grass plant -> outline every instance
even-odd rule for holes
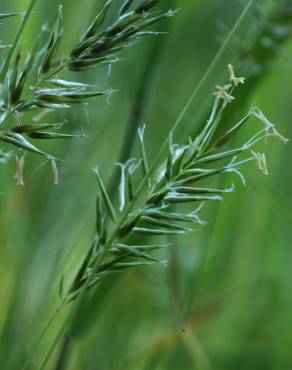
[[[133,131],[125,140],[121,160],[111,173],[119,172],[119,178],[114,175],[109,186],[103,175],[103,164],[99,163],[92,169],[97,182],[96,211],[94,219],[94,235],[86,253],[70,271],[59,279],[59,303],[53,315],[32,348],[32,352],[27,354],[23,369],[46,369],[62,337],[64,341],[55,369],[65,370],[69,354],[70,330],[81,318],[81,308],[90,294],[112,277],[120,277],[121,273],[146,267],[150,269],[156,264],[168,269],[168,262],[165,258],[165,249],[169,248],[169,242],[175,244],[192,237],[194,230],[199,230],[207,223],[202,215],[206,204],[220,202],[236,189],[235,183],[239,181],[245,187],[247,183],[243,168],[252,161],[263,175],[268,175],[271,171],[262,145],[276,139],[285,144],[289,141],[281,134],[265,113],[257,105],[246,108],[251,90],[262,78],[262,72],[250,78],[242,77],[239,72],[244,63],[237,68],[229,63],[223,73],[227,80],[218,79],[211,106],[208,104],[195,128],[191,126],[184,138],[178,129],[194,102],[232,43],[237,32],[256,2],[249,0],[189,98],[177,119],[169,130],[156,155],[151,154],[151,143],[147,138],[154,134],[141,121],[141,110],[136,116],[134,107],[129,127],[136,133],[136,152]],[[121,53],[147,36],[159,36],[163,33],[148,28],[176,14],[176,10],[154,10],[160,0],[124,1],[118,5],[112,0],[103,1],[100,10],[66,55],[62,55],[61,49],[66,40],[66,33],[63,26],[63,7],[59,5],[54,23],[49,27],[43,26],[34,45],[26,55],[19,46],[28,21],[33,14],[37,0],[32,0],[25,13],[15,13],[0,14],[1,19],[22,17],[20,27],[3,63],[0,71],[1,89],[0,140],[5,146],[0,152],[0,163],[6,164],[14,153],[17,165],[15,178],[17,185],[24,187],[24,170],[28,153],[35,154],[45,157],[45,164],[50,161],[55,185],[61,182],[57,163],[60,159],[43,148],[41,142],[65,139],[79,140],[86,134],[71,132],[70,121],[54,122],[45,122],[47,113],[68,112],[76,105],[82,110],[86,102],[99,97],[109,98],[115,91],[111,89],[97,89],[97,82],[89,83],[83,80],[84,72],[91,73],[91,69],[104,68],[105,74],[110,72],[113,64],[121,61]],[[286,13],[276,13],[272,18],[273,28],[265,25],[254,39],[250,55],[255,55],[260,66],[264,69],[267,58],[266,49],[260,41],[264,38],[272,38],[273,44],[279,47],[289,38]],[[194,366],[203,370],[211,369],[211,363],[197,339],[184,338],[183,343],[193,358]],[[35,363],[33,357],[55,321],[65,311],[63,321],[53,334],[41,360]],[[171,254],[171,274],[177,275],[178,262],[177,255]],[[175,275],[173,282],[173,295],[181,295]],[[145,97],[145,92],[142,86],[137,95],[138,105]],[[222,186],[226,177],[229,182],[232,175],[234,179],[226,186]],[[181,300],[177,305],[177,311],[183,310]],[[156,359],[151,357],[148,364],[156,364]],[[151,59],[145,70],[151,69]],[[133,152],[133,158],[125,158]],[[73,75],[79,78],[66,78]]]

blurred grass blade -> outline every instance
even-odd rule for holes
[[[28,20],[37,1],[38,0],[31,0],[31,1],[27,10],[24,16],[18,32],[15,40],[12,46],[9,50],[9,52],[5,62],[1,70],[0,77],[0,82],[3,82],[9,69],[10,65],[14,52],[15,52],[22,35],[25,27]]]

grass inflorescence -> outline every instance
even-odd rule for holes
[[[65,302],[74,300],[77,296],[91,275],[91,280],[87,289],[95,285],[108,275],[130,268],[148,265],[157,262],[163,264],[167,262],[154,257],[151,252],[163,247],[163,245],[151,244],[131,245],[128,241],[132,235],[153,236],[181,235],[191,232],[196,224],[200,225],[204,223],[200,218],[199,212],[205,202],[222,200],[225,193],[233,192],[235,188],[233,184],[228,188],[224,189],[211,188],[206,185],[200,185],[203,180],[209,181],[213,176],[232,173],[238,176],[245,186],[245,179],[240,169],[244,164],[255,160],[259,168],[264,174],[268,173],[265,154],[253,151],[255,144],[274,136],[286,144],[287,139],[280,135],[274,126],[257,107],[253,108],[219,138],[214,139],[224,111],[234,99],[233,92],[239,85],[244,83],[244,78],[235,76],[233,67],[229,65],[230,78],[229,83],[223,86],[217,86],[214,103],[208,121],[197,137],[184,144],[177,144],[173,142],[173,135],[170,135],[168,158],[163,161],[154,175],[149,177],[149,163],[144,139],[145,125],[138,130],[138,135],[141,149],[140,157],[131,159],[124,164],[119,164],[121,175],[119,189],[119,205],[117,210],[113,205],[101,178],[98,167],[93,169],[98,181],[99,193],[97,197],[96,236],[76,277],[68,292]],[[264,125],[240,147],[228,148],[227,144],[253,116]],[[137,208],[128,213],[123,213],[124,209],[135,199],[140,172],[144,178],[148,178],[144,196],[144,202]],[[118,229],[114,231],[107,227],[105,222],[107,214],[114,224],[117,220],[121,213],[123,221]],[[184,204],[198,204],[191,213],[183,213]],[[94,267],[101,255],[104,256],[95,272]],[[173,211],[173,206],[180,206],[179,210]]]
[[[65,134],[55,130],[61,128],[63,124],[31,123],[23,123],[26,112],[33,112],[39,114],[46,111],[54,111],[60,109],[69,109],[74,104],[79,104],[91,98],[110,95],[114,92],[111,88],[103,91],[96,91],[95,86],[80,82],[64,80],[60,75],[67,70],[77,72],[91,68],[109,66],[120,60],[119,55],[122,50],[134,44],[145,36],[157,33],[148,30],[148,27],[175,13],[171,11],[154,14],[150,11],[159,2],[155,0],[144,0],[133,8],[131,0],[124,2],[117,15],[110,25],[105,26],[107,15],[112,7],[112,0],[108,0],[81,37],[79,42],[71,48],[69,55],[60,55],[60,46],[64,38],[62,5],[58,10],[56,19],[50,31],[49,37],[45,41],[41,31],[34,47],[25,58],[19,50],[12,59],[13,52],[10,52],[2,69],[2,74],[8,69],[1,87],[0,113],[0,140],[13,145],[27,152],[33,152],[46,157],[50,160],[56,160],[53,156],[45,152],[36,145],[31,143],[30,139],[39,139],[39,140],[72,138],[77,135]],[[7,17],[18,15],[13,13],[0,16]]]

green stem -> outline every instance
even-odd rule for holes
[[[128,206],[113,232],[112,236],[104,247],[92,270],[90,275],[83,286],[72,308],[60,329],[59,330],[56,335],[38,370],[44,370],[46,367],[52,355],[67,327],[73,320],[84,297],[90,284],[93,280],[96,272],[101,265],[108,252],[115,240],[120,228],[123,225],[129,214],[133,209],[141,195],[142,192],[149,179],[155,170],[160,161],[162,155],[169,142],[170,133],[163,144],[161,150],[160,150],[156,159],[150,169],[148,173],[142,181],[139,187],[136,195],[132,202]],[[207,79],[220,59],[223,53],[226,49],[230,41],[244,19],[255,0],[250,0],[246,6],[238,19],[229,33],[226,39],[216,55],[186,104],[173,126],[172,131],[176,129],[187,111],[190,107],[194,99],[198,94]]]
[[[22,370],[26,370],[28,368],[29,364],[30,358],[32,358],[35,353],[38,346],[42,341],[48,331],[54,322],[57,316],[59,311],[57,310],[56,310],[51,318],[39,336],[30,353],[22,368]]]
[[[63,343],[55,369],[56,370],[64,370],[66,366],[69,355],[70,350],[72,343],[72,339],[70,336],[66,335],[65,335],[63,339]]]
[[[2,68],[0,75],[0,81],[3,82],[10,66],[11,61],[13,57],[13,55],[18,45],[22,35],[25,27],[28,20],[37,1],[38,0],[31,0],[30,4],[24,16],[12,47],[10,49],[5,62]]]

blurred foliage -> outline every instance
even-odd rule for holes
[[[291,274],[291,193],[292,177],[290,170],[291,145],[282,146],[272,141],[268,147],[261,146],[267,153],[270,176],[262,176],[254,165],[246,166],[247,187],[243,188],[235,178],[238,192],[227,195],[223,204],[208,206],[203,213],[208,224],[190,235],[175,240],[169,251],[169,267],[149,267],[121,274],[116,278],[110,278],[89,295],[80,310],[78,322],[71,328],[50,364],[50,369],[87,370],[95,369],[106,370],[176,370],[180,369],[219,370],[290,370],[292,366],[292,324],[290,315],[292,307]],[[154,156],[170,128],[246,2],[238,0],[184,0],[170,6],[180,8],[179,14],[158,28],[168,33],[146,40],[123,53],[123,61],[113,66],[111,74],[105,69],[83,72],[82,82],[96,83],[102,89],[112,88],[120,91],[109,102],[98,100],[82,109],[75,108],[68,113],[61,111],[46,118],[54,123],[68,118],[74,131],[84,128],[88,136],[68,142],[45,144],[44,149],[54,151],[63,161],[60,166],[60,184],[54,187],[50,165],[33,172],[42,162],[37,156],[27,155],[25,165],[25,187],[17,187],[13,178],[15,171],[14,159],[4,166],[0,164],[1,177],[0,196],[0,273],[1,279],[0,300],[0,368],[4,370],[20,369],[57,305],[59,281],[63,273],[65,286],[72,278],[80,260],[86,252],[94,231],[96,183],[90,167],[99,164],[109,183],[113,181],[112,174],[113,165],[122,155],[135,153],[136,146],[125,152],[124,143],[132,144],[137,125],[147,122],[146,140]],[[185,116],[177,136],[183,140],[190,134],[194,134],[206,113],[215,86],[227,79],[226,64],[232,61],[249,79],[226,118],[227,124],[235,123],[253,105],[258,105],[286,137],[291,137],[292,131],[290,123],[292,87],[291,59],[292,41],[288,37],[281,41],[268,42],[271,38],[264,26],[266,18],[275,17],[274,22],[280,23],[275,12],[287,3],[286,15],[291,15],[291,1],[262,0],[245,21],[237,36]],[[65,51],[70,49],[104,1],[40,0],[31,17],[21,44],[22,51],[27,50],[35,39],[41,24],[52,21],[59,3],[64,5]],[[35,353],[31,369],[37,367],[65,316],[67,311],[59,315]],[[11,44],[20,19],[0,20],[2,44]],[[0,0],[1,13],[24,11],[29,1],[15,0]],[[162,9],[169,7],[169,2],[160,1]],[[260,68],[255,68],[254,55],[260,62]],[[81,79],[79,75],[68,71],[68,76]],[[228,184],[235,180],[229,176],[224,181]],[[291,27],[291,20],[282,24]],[[251,125],[245,129],[248,136]]]

